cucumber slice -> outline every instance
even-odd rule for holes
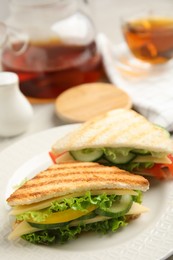
[[[136,156],[136,154],[130,152],[126,155],[118,154],[105,154],[106,159],[112,163],[115,164],[124,164],[128,163],[133,160]]]
[[[134,149],[130,151],[132,152],[130,153],[133,153],[137,155],[150,155],[151,154],[148,150],[140,149]]]
[[[28,222],[29,225],[36,228],[44,230],[45,229],[51,229],[60,228],[65,226],[69,224],[71,222],[65,222],[50,224],[44,224],[32,222]],[[79,221],[79,222],[81,221],[90,219],[96,217],[96,213],[95,212],[91,212],[87,214],[80,217],[73,221]]]
[[[29,225],[36,228],[44,230],[45,229],[52,229],[59,228],[65,226],[69,224],[69,222],[58,223],[52,224],[42,224],[38,223],[28,222]]]
[[[75,160],[79,161],[88,162],[95,161],[102,157],[103,153],[104,152],[100,149],[92,149],[86,148],[88,149],[76,150],[70,151],[70,153]]]
[[[106,221],[104,220],[110,219],[110,217],[102,216],[97,216],[99,215],[95,216],[96,217],[88,219],[81,221],[75,220],[71,222],[70,223],[69,225],[70,227],[75,226],[89,224],[99,222]]]
[[[132,197],[131,195],[122,195],[120,201],[118,201],[114,202],[110,208],[104,210],[99,208],[95,210],[98,215],[105,216],[115,218],[115,217],[119,217],[124,215],[129,211],[131,207],[133,202]]]

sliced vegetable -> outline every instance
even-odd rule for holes
[[[69,209],[62,211],[53,213],[48,216],[45,221],[39,222],[36,223],[45,224],[51,224],[67,222],[80,217],[87,214],[92,211],[95,210],[96,206],[94,205],[90,205],[85,211]],[[34,223],[36,222],[31,219],[27,221],[30,222]]]
[[[90,162],[95,161],[102,157],[103,153],[104,152],[100,149],[90,149],[86,148],[88,149],[76,150],[70,151],[70,153],[73,157],[76,160],[86,162]]]
[[[150,155],[151,154],[148,150],[140,149],[134,149],[132,150],[131,151],[131,152],[136,154],[139,155]]]
[[[159,179],[164,179],[173,178],[173,155],[169,154],[168,157],[171,162],[171,163],[166,164],[158,163],[154,164],[154,166],[150,168],[143,170],[145,169],[141,169],[143,168],[137,170],[138,173],[143,172],[148,175],[153,176]]]
[[[90,219],[96,217],[96,215],[97,215],[95,211],[93,211],[91,212],[76,219],[77,220],[82,221],[80,220],[85,220]]]
[[[145,173],[149,175],[153,176],[159,179],[164,179],[173,178],[173,170],[172,168],[173,166],[169,164],[166,165],[162,164],[155,164],[152,168],[148,169],[145,170]]]
[[[57,156],[55,155],[50,151],[49,150],[49,155],[51,158],[53,163],[54,163],[55,165],[56,161]]]
[[[56,164],[64,162],[65,162],[69,161],[67,162],[74,161],[74,159],[69,152],[65,152],[61,153],[58,157],[57,156],[55,160]]]
[[[118,154],[106,154],[105,156],[107,160],[114,164],[124,164],[128,163],[133,160],[136,156],[136,154],[130,152],[126,155],[116,153]]]
[[[168,157],[171,161],[171,164],[167,165],[167,166],[169,169],[172,175],[173,175],[173,155],[171,154],[169,154]]]
[[[51,158],[54,164],[55,163],[56,164],[57,163],[57,159],[61,157],[68,152],[65,151],[57,155],[56,156],[53,152],[49,151],[49,155]]]
[[[58,223],[50,224],[42,224],[38,223],[28,222],[29,225],[35,228],[37,228],[41,230],[48,229],[53,229],[62,227],[68,225],[69,222]]]
[[[101,208],[96,209],[96,213],[99,215],[104,216],[115,218],[115,217],[119,217],[124,215],[129,211],[131,207],[133,202],[132,197],[131,195],[123,195],[119,201],[114,202],[110,208],[104,209],[99,209]]]

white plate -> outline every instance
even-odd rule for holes
[[[90,260],[131,259],[145,259],[147,260],[164,259],[173,253],[173,195],[172,182],[166,182],[152,181],[150,190],[145,193],[143,204],[150,208],[150,212],[143,215],[129,224],[128,226],[116,233],[110,234],[103,236],[96,234],[86,234],[75,240],[70,242],[65,245],[59,245],[50,247],[33,245],[20,239],[14,242],[9,242],[6,237],[10,231],[10,227],[8,217],[8,210],[6,206],[5,199],[12,191],[13,186],[20,183],[24,178],[33,176],[36,172],[45,168],[51,163],[48,152],[55,141],[66,133],[73,130],[78,125],[68,125],[51,129],[29,137],[17,143],[3,151],[0,155],[0,215],[0,251],[1,259],[16,259],[20,260],[27,259],[42,259],[47,260],[47,259]]]

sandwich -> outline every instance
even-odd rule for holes
[[[121,109],[116,109],[96,117],[79,125],[77,128],[56,141],[51,148],[50,155],[55,163],[68,160],[85,161],[95,161],[101,164],[110,166],[113,165],[131,172],[143,175],[147,175],[161,179],[166,178],[171,178],[173,175],[173,143],[167,130],[149,121],[144,117],[133,110]]]
[[[6,202],[11,206],[10,216],[13,218],[13,229],[8,238],[11,240],[22,238],[32,243],[47,245],[55,243],[64,243],[72,239],[76,238],[82,233],[90,231],[103,233],[112,232],[122,228],[127,225],[129,221],[139,216],[141,214],[149,210],[141,204],[142,200],[142,195],[149,187],[148,180],[141,176],[135,175],[114,166],[104,166],[94,162],[68,162],[64,163],[55,164],[44,170],[28,181],[10,195]]]

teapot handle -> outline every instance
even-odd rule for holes
[[[15,28],[11,26],[9,26],[2,22],[0,22],[0,49],[4,48],[7,44],[9,46],[15,55],[20,55],[26,51],[28,44],[29,40],[29,36],[21,30]]]

